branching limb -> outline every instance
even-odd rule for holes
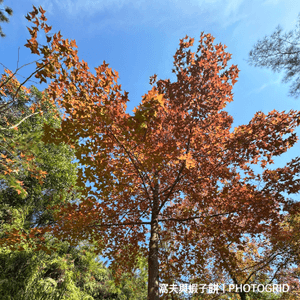
[[[10,127],[6,128],[0,128],[0,130],[6,130],[13,129],[17,127],[23,122],[27,119],[32,116],[40,113],[41,112],[37,112],[33,113],[25,117],[18,123]]]

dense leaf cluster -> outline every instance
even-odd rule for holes
[[[53,205],[74,202],[79,197],[79,190],[76,186],[77,173],[74,152],[70,147],[63,143],[58,145],[43,143],[41,139],[44,123],[56,127],[60,124],[60,120],[54,118],[55,112],[51,106],[44,103],[41,107],[42,114],[35,114],[24,120],[25,116],[30,115],[30,105],[40,103],[43,96],[33,85],[27,94],[21,93],[12,101],[13,93],[7,85],[6,96],[2,96],[0,104],[2,112],[0,139],[2,162],[2,171],[6,172],[5,163],[7,158],[11,160],[12,168],[19,171],[2,174],[0,193],[0,235],[2,247],[0,249],[0,291],[1,299],[9,300],[68,299],[80,300],[113,299],[145,299],[146,287],[145,261],[141,258],[137,267],[142,272],[133,276],[127,275],[122,277],[119,285],[115,284],[111,273],[93,252],[91,246],[72,247],[67,243],[49,237],[45,239],[40,251],[36,251],[34,237],[29,234],[31,228],[40,228],[53,222],[53,211],[49,208]],[[22,159],[26,160],[26,154],[30,156],[36,168],[46,175],[42,178],[36,178],[35,174],[26,164],[22,164]],[[16,124],[23,120],[16,130],[6,123]],[[23,235],[23,239],[13,239],[13,233]],[[14,182],[19,182],[19,186],[14,186]],[[8,150],[14,150],[14,155]],[[9,243],[9,235],[12,239]]]

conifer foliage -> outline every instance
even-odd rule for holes
[[[5,6],[5,7],[0,9],[0,22],[7,22],[5,23],[9,22],[8,16],[12,16],[13,12],[13,10],[9,7]],[[2,28],[0,25],[0,35],[1,37],[5,37],[5,35],[2,30]],[[0,4],[2,7],[3,3],[3,0],[0,0]]]
[[[295,29],[289,32],[282,33],[282,29],[279,25],[274,32],[270,36],[266,36],[255,44],[249,54],[248,63],[257,67],[265,67],[270,69],[275,72],[280,72],[284,71],[284,76],[282,80],[283,83],[292,82],[289,91],[289,96],[298,98],[300,94],[300,79],[299,75],[300,69],[299,70],[300,54],[299,42],[300,34],[300,13],[295,28]]]

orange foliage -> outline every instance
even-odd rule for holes
[[[238,68],[234,65],[226,67],[231,55],[225,51],[226,45],[213,45],[214,39],[210,34],[201,34],[196,54],[189,51],[195,40],[188,37],[182,39],[174,57],[174,71],[177,81],[150,79],[154,86],[143,98],[133,115],[126,113],[127,94],[117,83],[118,73],[109,68],[105,61],[92,73],[84,61],[79,62],[75,41],[64,40],[59,32],[51,36],[46,35],[51,28],[45,24],[44,10],[35,8],[26,18],[36,25],[29,30],[31,38],[26,45],[32,52],[41,56],[41,63],[37,63],[37,67],[46,66],[34,75],[42,82],[52,79],[46,93],[65,112],[60,131],[47,127],[44,141],[57,143],[64,142],[75,147],[77,158],[82,167],[78,176],[78,185],[83,186],[90,181],[94,188],[86,187],[80,205],[70,204],[60,208],[56,215],[56,225],[43,229],[76,245],[81,240],[96,241],[100,251],[113,261],[112,266],[124,270],[131,267],[139,250],[149,256],[149,299],[158,299],[158,278],[178,280],[184,274],[201,275],[195,266],[203,266],[203,257],[211,246],[212,239],[221,250],[223,244],[232,243],[242,245],[243,234],[273,234],[281,230],[280,223],[283,219],[281,208],[288,209],[292,207],[284,197],[283,192],[298,193],[300,186],[295,177],[299,172],[299,158],[284,167],[272,171],[266,167],[273,162],[272,158],[285,152],[297,142],[294,130],[299,124],[300,112],[292,110],[288,112],[273,111],[266,115],[261,112],[256,113],[249,123],[231,130],[233,119],[224,109],[229,102],[233,101],[232,88],[238,77]],[[170,250],[173,254],[172,263],[166,261],[160,246],[164,242],[170,242]],[[38,46],[37,34],[42,28],[50,45]],[[262,174],[255,174],[252,166],[259,164],[264,170]]]

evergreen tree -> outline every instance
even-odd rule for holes
[[[123,275],[118,285],[114,283],[113,275],[103,263],[98,259],[89,246],[76,247],[49,237],[39,252],[31,248],[32,242],[26,233],[31,227],[41,227],[52,222],[52,212],[47,208],[56,204],[75,202],[80,192],[76,185],[76,168],[74,152],[69,146],[63,143],[57,144],[44,144],[41,140],[44,124],[54,127],[60,125],[60,120],[54,119],[51,105],[43,103],[43,115],[37,114],[26,119],[19,125],[17,131],[13,128],[0,131],[0,155],[9,156],[10,150],[14,150],[18,158],[30,146],[33,161],[39,171],[45,173],[43,180],[27,168],[20,167],[18,172],[13,172],[8,176],[2,176],[0,188],[0,237],[4,242],[7,235],[15,230],[24,232],[24,238],[15,248],[9,247],[3,242],[0,251],[0,294],[4,300],[66,299],[85,300],[115,299],[120,300],[133,299],[140,300],[145,299],[147,289],[146,285],[147,275],[145,259],[139,258],[137,266],[137,273],[132,275],[128,274]],[[28,98],[21,94],[8,109],[4,111],[5,120],[12,124],[17,124],[29,110],[30,105],[41,102],[42,93],[32,86]],[[18,182],[22,184],[23,192],[19,191],[11,185]],[[2,106],[10,100],[10,95],[1,99]],[[0,127],[6,126],[3,118]],[[51,252],[51,247],[56,250]]]
[[[0,9],[0,22],[9,22],[8,16],[11,16],[13,14],[13,10],[9,7],[5,6],[5,8]],[[0,35],[1,37],[5,37],[5,35],[2,30],[2,28],[0,25]],[[0,4],[2,7],[3,3],[3,0],[0,0]]]
[[[274,32],[270,36],[266,36],[255,44],[249,54],[248,63],[257,67],[265,67],[270,69],[275,72],[285,71],[285,75],[283,79],[283,83],[292,82],[289,92],[289,95],[293,97],[299,97],[300,93],[300,42],[299,44],[300,36],[300,16],[299,14],[297,24],[294,30],[287,33],[282,33],[282,29],[279,25]]]

